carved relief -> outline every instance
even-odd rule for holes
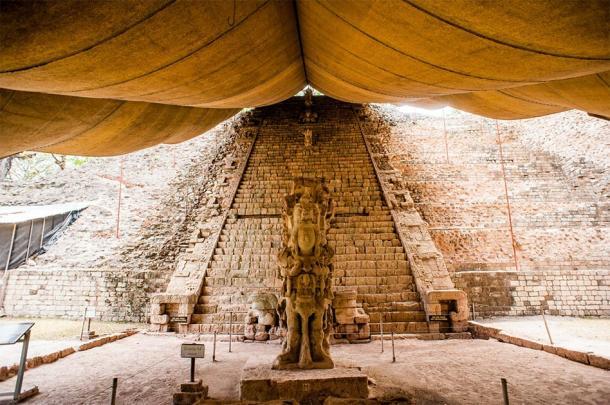
[[[285,197],[283,212],[283,233],[282,248],[278,255],[282,285],[281,317],[287,328],[287,334],[283,344],[282,353],[275,359],[273,369],[290,369],[333,368],[334,364],[329,353],[329,338],[332,327],[329,305],[333,298],[332,287],[332,278],[333,268],[331,262],[334,252],[327,242],[327,233],[334,215],[334,204],[330,197],[324,179],[295,178],[291,194]]]
[[[300,116],[300,121],[303,123],[313,123],[317,122],[318,118],[318,114],[312,110],[313,102],[313,91],[309,88],[305,90],[304,101],[305,109]]]

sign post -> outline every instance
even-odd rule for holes
[[[26,399],[39,393],[38,387],[36,386],[26,391],[22,391],[23,379],[27,361],[27,355],[31,329],[34,325],[34,323],[30,322],[26,323],[6,324],[0,331],[0,345],[5,345],[14,344],[18,342],[22,342],[22,349],[15,388],[13,392],[1,392],[0,397],[7,396],[14,398],[8,403],[17,403]],[[6,401],[0,400],[0,403],[6,403]]]
[[[190,368],[190,382],[195,382],[195,358],[204,358],[205,350],[205,344],[189,343],[183,343],[181,346],[181,358],[190,358],[191,367]]]

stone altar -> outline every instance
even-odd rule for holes
[[[330,347],[329,339],[332,328],[332,318],[329,305],[333,298],[332,287],[333,268],[331,262],[334,252],[327,242],[327,233],[334,215],[334,205],[324,179],[301,178],[294,179],[291,194],[285,197],[282,215],[283,223],[282,248],[278,255],[278,261],[281,269],[280,274],[282,281],[282,298],[280,303],[281,317],[287,328],[287,334],[284,340],[281,353],[273,362],[273,369],[326,369],[335,367],[328,351]]]

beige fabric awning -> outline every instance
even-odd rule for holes
[[[425,0],[270,0],[210,1],[172,0],[109,0],[103,1],[67,0],[0,2],[0,88],[4,89],[0,94],[0,157],[26,149],[76,154],[107,155],[124,153],[158,143],[179,141],[197,135],[243,108],[272,104],[289,98],[308,83],[327,95],[347,101],[405,103],[423,106],[446,105],[494,118],[511,119],[532,117],[575,108],[610,118],[610,0],[539,1]]]

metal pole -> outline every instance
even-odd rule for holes
[[[41,231],[40,244],[39,249],[42,249],[44,241],[45,228],[46,224],[46,218],[47,217],[43,218],[42,230]]]
[[[13,248],[14,246],[14,242],[17,224],[15,223],[13,226],[13,228],[11,240],[8,252],[7,259],[5,267],[5,272],[8,271],[9,266]]]
[[[518,273],[519,269],[519,266],[516,249],[516,245],[513,227],[510,200],[509,200],[507,183],[504,163],[502,142],[500,134],[498,121],[496,120],[496,126],[497,140],[499,148],[501,170],[503,178],[505,195],[510,231],[512,246],[514,262],[515,262],[515,269]]]
[[[195,382],[195,357],[191,358],[190,379],[190,382]]]
[[[230,320],[229,337],[229,350],[227,351],[231,352],[232,346],[232,332],[233,316],[233,312],[230,312]]]
[[[111,401],[111,405],[115,405],[116,401],[116,396],[118,385],[118,378],[114,377],[112,383],[112,388]]]
[[[14,394],[14,400],[18,402],[21,395],[21,391],[23,382],[23,377],[26,367],[27,359],[27,355],[29,344],[30,335],[31,331],[29,329],[24,336],[19,368]]]
[[[83,318],[83,322],[81,328],[81,330],[80,339],[78,340],[82,341],[83,339],[83,337],[84,329],[86,321],[87,307],[85,307],[85,310]]]
[[[28,261],[30,251],[32,234],[33,228],[33,224],[34,220],[31,220],[30,228],[29,232],[28,243],[26,253],[25,261],[27,262],[27,259]]]
[[[472,312],[473,320],[476,320],[476,317],[475,304],[473,301],[471,304],[472,308]]]
[[[445,148],[446,158],[446,162],[449,163],[448,146],[447,137],[446,126],[445,109],[443,109],[443,129]]]
[[[214,362],[216,361],[215,357],[216,351],[216,343],[217,333],[215,330],[214,334],[213,343],[213,351],[212,362]]]
[[[554,345],[550,332],[545,316],[544,310],[545,309],[541,308],[541,312],[544,323],[549,339],[551,345]]]
[[[509,405],[509,401],[507,385],[507,381],[505,378],[501,378],[502,388],[503,393],[504,405]]]
[[[383,354],[384,350],[384,345],[383,326],[383,312],[381,312],[380,315],[380,327],[381,345],[381,351]]]
[[[393,357],[392,362],[395,363],[396,361],[395,351],[394,338],[394,333],[392,330],[391,334],[392,346],[392,355]]]
[[[123,176],[124,172],[123,163],[123,157],[121,157],[120,162],[120,176],[118,180],[119,182],[118,200],[117,209],[116,233],[116,238],[119,239],[120,237],[120,218],[121,202],[122,192]]]

